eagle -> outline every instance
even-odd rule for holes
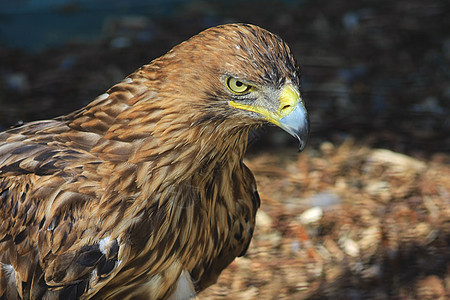
[[[300,92],[300,69],[288,45],[278,36],[257,26],[248,24],[227,24],[207,29],[176,46],[162,56],[141,67],[78,111],[52,119],[27,123],[0,133],[0,299],[189,299],[216,281],[219,275],[236,257],[244,255],[249,245],[255,225],[255,216],[260,203],[254,176],[243,162],[249,131],[266,124],[273,123],[299,140],[300,150],[305,147],[309,133],[308,116]]]

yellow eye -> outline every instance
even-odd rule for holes
[[[226,81],[228,89],[232,92],[236,94],[243,94],[250,91],[252,87],[251,85],[246,84],[243,82],[237,79],[232,77],[228,77]]]

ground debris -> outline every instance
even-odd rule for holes
[[[283,153],[278,153],[255,155],[247,160],[257,179],[262,201],[262,205],[253,240],[247,254],[234,262],[225,270],[217,283],[199,295],[199,299],[444,299],[450,295],[450,208],[450,165],[437,162],[432,158],[427,161],[384,149],[372,149],[349,140],[339,145],[325,142],[316,149],[310,149],[296,157],[287,158]],[[438,162],[448,161],[449,157],[440,157]]]

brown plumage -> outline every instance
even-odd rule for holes
[[[246,147],[249,130],[268,122],[274,123],[298,138],[303,148],[308,132],[307,117],[299,92],[299,72],[288,46],[277,36],[256,26],[241,24],[230,24],[209,29],[180,44],[163,56],[142,67],[79,111],[51,120],[33,122],[0,133],[0,299],[187,299],[215,282],[221,271],[237,257],[244,254],[252,236],[259,199],[254,178],[242,161]]]

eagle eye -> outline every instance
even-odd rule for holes
[[[233,77],[229,77],[226,79],[226,83],[227,87],[232,93],[240,95],[244,94],[248,92],[252,89],[252,86],[245,83]]]

